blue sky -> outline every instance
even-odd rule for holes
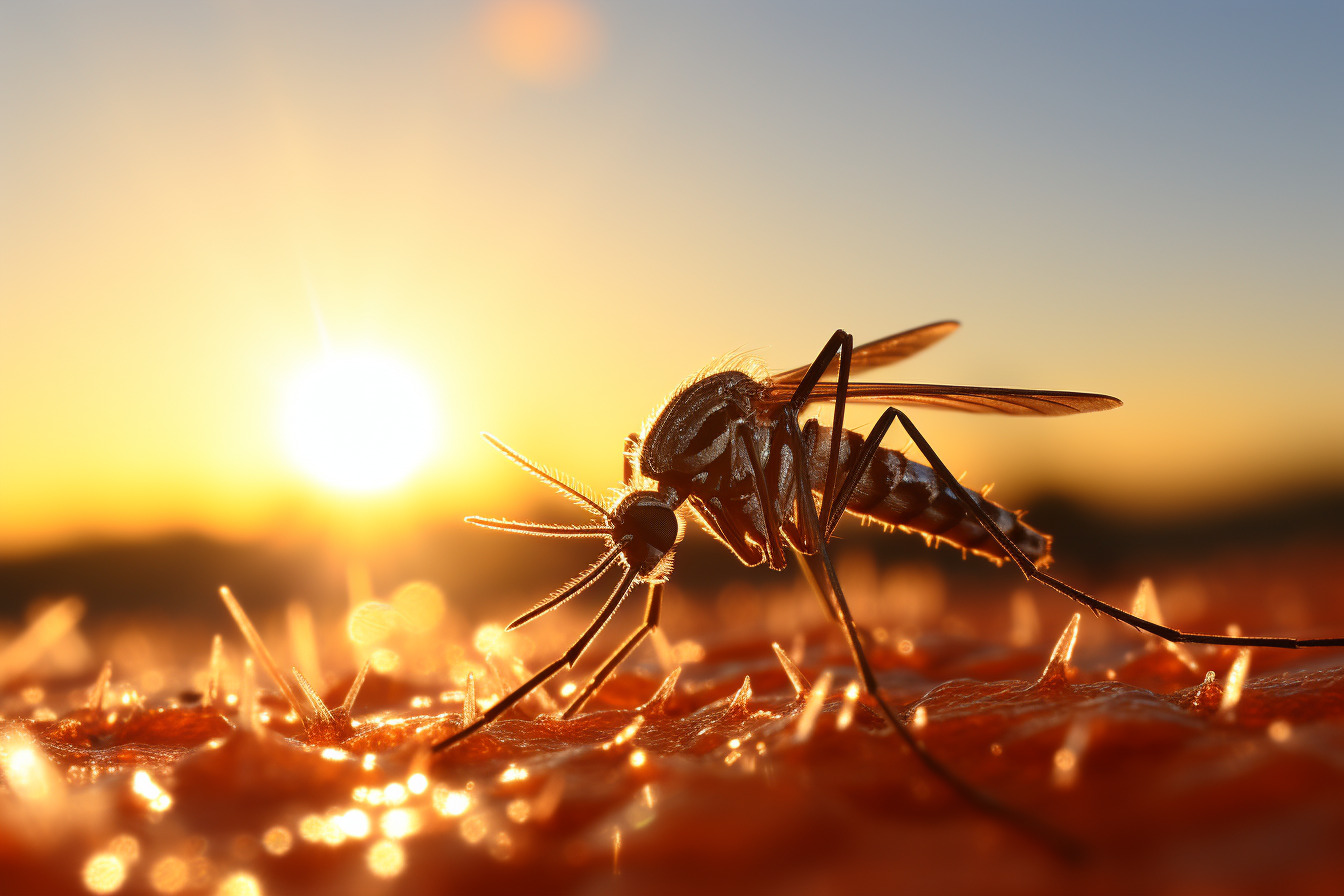
[[[321,347],[312,304],[335,343],[379,345],[417,365],[438,392],[446,420],[442,452],[415,488],[428,513],[512,488],[516,482],[474,434],[485,428],[600,486],[614,484],[620,440],[680,380],[722,353],[751,348],[777,369],[805,362],[837,326],[865,339],[950,316],[965,330],[892,378],[1109,391],[1127,401],[1125,410],[1069,421],[1029,422],[920,416],[951,464],[1018,496],[1049,485],[1129,508],[1185,506],[1340,476],[1344,444],[1344,251],[1344,8],[1336,4],[1124,3],[584,3],[555,1],[591,29],[581,62],[547,80],[517,70],[481,35],[498,3],[8,3],[0,12],[0,492],[26,523],[0,530],[0,544],[90,532],[181,526],[257,531],[299,485],[277,446],[273,412],[284,377]]]

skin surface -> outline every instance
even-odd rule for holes
[[[1077,864],[1066,864],[1017,832],[969,808],[929,775],[861,701],[847,708],[844,692],[854,675],[846,647],[797,577],[765,575],[706,604],[670,602],[668,653],[680,656],[681,674],[663,700],[654,697],[666,676],[655,645],[642,646],[575,720],[542,717],[535,697],[449,752],[430,755],[427,746],[461,725],[465,673],[471,672],[481,707],[505,690],[466,630],[449,626],[395,643],[400,669],[369,675],[348,718],[301,726],[274,695],[260,700],[270,719],[246,731],[236,703],[207,708],[182,698],[180,684],[206,668],[209,635],[130,620],[93,640],[92,656],[105,655],[132,630],[154,647],[116,669],[100,712],[85,707],[97,664],[85,674],[43,677],[42,665],[0,690],[6,785],[0,792],[0,868],[16,892],[89,893],[82,875],[93,858],[135,842],[119,892],[153,892],[180,857],[195,876],[179,892],[217,892],[234,874],[249,874],[264,892],[367,893],[388,885],[404,895],[514,886],[556,892],[743,892],[862,892],[900,882],[904,892],[941,893],[990,888],[997,892],[1329,892],[1344,868],[1334,847],[1344,816],[1344,658],[1335,651],[1253,651],[1241,698],[1228,710],[1222,704],[1237,650],[1191,647],[1186,660],[1154,640],[1104,620],[1084,618],[1072,660],[1047,666],[1051,646],[1073,609],[1048,593],[1011,600],[1007,573],[984,593],[948,593],[938,577],[841,555],[883,694],[900,710],[924,709],[919,735],[932,752],[978,787],[1079,837],[1088,852]],[[1228,554],[1198,565],[1153,570],[1167,620],[1213,629],[1232,621],[1251,631],[1307,633],[1340,629],[1344,582],[1318,545],[1269,556]],[[514,657],[530,668],[567,641],[583,611],[495,641],[492,660],[508,679]],[[810,684],[832,679],[807,735],[806,708],[769,644],[778,640]],[[55,775],[46,794],[34,797],[12,757],[27,748]],[[134,786],[141,770],[172,799],[160,812]],[[242,641],[228,632],[229,693],[236,693]],[[321,692],[327,705],[340,704],[354,676],[347,672]],[[321,629],[324,652],[336,656],[343,625]],[[1132,595],[1132,581],[1097,589],[1122,604]],[[401,869],[385,882],[373,868],[398,855]],[[151,669],[163,675],[158,690],[132,688]],[[288,849],[270,852],[277,828],[289,833]],[[582,665],[547,688],[586,677]],[[347,817],[345,832],[322,821]]]

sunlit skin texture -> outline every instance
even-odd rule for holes
[[[821,882],[855,893],[898,879],[903,892],[948,893],[1012,882],[1011,891],[1042,892],[1328,891],[1344,867],[1331,843],[1344,822],[1344,669],[1331,653],[1255,652],[1242,696],[1229,713],[1219,707],[1236,650],[1192,648],[1195,670],[1155,640],[1086,618],[1070,665],[1041,673],[1070,609],[1042,600],[1032,647],[1011,647],[1007,608],[998,589],[981,602],[965,594],[916,631],[869,606],[871,653],[881,684],[898,708],[923,710],[920,736],[973,780],[1078,834],[1090,852],[1072,867],[962,804],[909,755],[860,701],[840,730],[852,670],[846,649],[804,590],[792,592],[735,594],[723,606],[787,607],[802,646],[784,642],[810,686],[830,672],[832,683],[809,736],[798,738],[805,708],[758,626],[729,623],[708,610],[669,623],[700,646],[663,702],[653,700],[665,676],[651,651],[634,656],[575,720],[541,717],[529,702],[448,754],[428,755],[427,746],[462,723],[461,690],[428,695],[411,677],[370,673],[348,725],[304,727],[274,695],[259,701],[269,721],[242,731],[236,702],[211,710],[163,692],[96,713],[82,706],[90,681],[15,681],[0,691],[0,739],[20,730],[64,783],[40,803],[0,790],[0,864],[9,892],[87,893],[80,871],[122,834],[137,842],[122,892],[150,892],[151,871],[168,858],[196,861],[202,884],[183,892],[213,892],[239,872],[253,875],[263,892],[365,893],[392,870],[398,894],[509,887],[564,892],[616,886],[650,892],[802,891]],[[1344,605],[1344,584],[1319,550],[1252,563],[1235,558],[1158,579],[1202,582],[1202,613],[1268,629],[1312,607],[1311,626],[1335,627]],[[155,812],[131,784],[137,769],[172,798],[170,808]],[[59,718],[38,721],[23,691],[42,686]],[[347,673],[321,692],[327,704],[341,703],[354,677]],[[478,683],[483,706],[503,689],[487,674]],[[1188,616],[1190,598],[1173,595],[1167,615]],[[1057,771],[1070,744],[1072,779]],[[198,669],[207,657],[183,655],[182,663]],[[1287,582],[1311,600],[1283,597]]]

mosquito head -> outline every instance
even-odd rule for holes
[[[629,566],[638,570],[640,577],[646,580],[661,580],[670,573],[672,551],[684,533],[683,523],[674,503],[666,495],[650,491],[633,491],[623,498],[612,513],[613,526],[611,536],[618,544],[624,542],[622,553]]]
[[[584,525],[537,523],[470,516],[465,521],[480,527],[543,537],[588,538],[605,540],[609,548],[606,554],[583,575],[512,623],[511,629],[555,607],[585,588],[618,558],[634,571],[638,581],[662,582],[671,574],[673,550],[684,533],[684,525],[677,509],[685,499],[673,486],[664,484],[660,491],[636,490],[627,492],[614,509],[609,510],[584,488],[570,478],[534,463],[488,434],[483,434],[487,440],[510,459],[587,510],[600,516],[602,520]]]

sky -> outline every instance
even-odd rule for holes
[[[382,503],[428,518],[504,512],[545,497],[478,437],[483,430],[601,490],[619,484],[621,443],[679,382],[727,352],[752,351],[774,370],[807,363],[837,327],[863,341],[949,317],[963,330],[882,378],[1108,392],[1126,401],[1120,411],[1038,421],[922,411],[915,418],[952,468],[1012,501],[1052,488],[1123,514],[1168,514],[1344,482],[1344,53],[1344,7],[1333,3],[678,2],[518,0],[471,2],[71,2],[0,5],[0,554],[103,536],[137,536],[186,529],[233,537],[259,537],[326,494],[285,451],[284,394],[301,370],[333,352],[376,351],[417,372],[438,415],[425,464]]]

